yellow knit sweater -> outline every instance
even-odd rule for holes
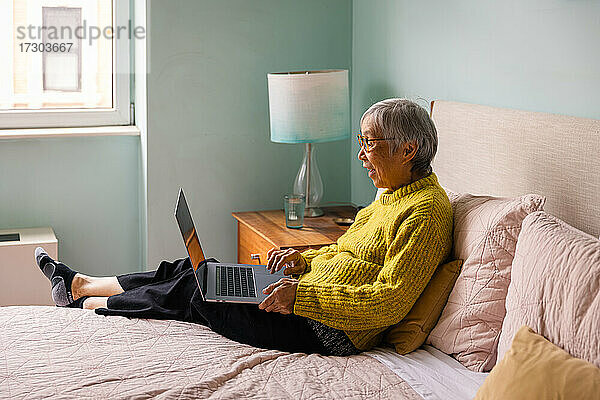
[[[328,326],[344,330],[357,349],[366,350],[378,344],[386,328],[400,321],[409,311],[427,284],[436,268],[449,254],[452,242],[452,211],[447,195],[438,182],[434,173],[393,192],[388,191],[367,207],[359,211],[352,226],[338,239],[337,243],[317,250],[308,250],[302,253],[308,268],[301,277],[297,288],[294,313],[323,323]]]

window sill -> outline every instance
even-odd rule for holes
[[[70,128],[47,128],[25,129],[0,129],[0,140],[5,139],[19,139],[42,138],[71,137],[113,136],[140,136],[140,131],[138,127],[134,126],[107,126],[103,127],[92,127]]]

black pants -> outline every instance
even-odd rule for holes
[[[256,304],[218,303],[204,302],[199,293],[190,261],[186,258],[171,262],[163,261],[156,271],[119,275],[117,279],[125,292],[108,297],[107,308],[96,309],[96,313],[103,315],[116,315],[128,317],[176,320],[201,324],[230,339],[257,347],[293,352],[331,354],[332,352],[323,345],[309,324],[308,319],[292,314],[288,315],[260,310]]]

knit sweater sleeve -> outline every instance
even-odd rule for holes
[[[304,273],[308,273],[311,269],[311,263],[314,258],[320,255],[330,253],[334,254],[338,252],[338,244],[333,244],[328,246],[324,246],[318,249],[309,249],[301,253],[302,257],[306,260],[306,268]]]
[[[388,245],[383,267],[379,273],[375,282],[359,286],[343,285],[326,282],[317,282],[309,280],[301,280],[298,285],[294,309],[295,314],[314,319],[334,328],[348,331],[381,328],[396,324],[407,314],[429,281],[435,269],[448,253],[448,247],[436,228],[433,219],[421,214],[410,217],[401,223],[393,239]]]

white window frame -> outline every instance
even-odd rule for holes
[[[117,126],[132,125],[130,88],[131,71],[130,67],[131,45],[128,35],[122,34],[118,40],[113,40],[113,107],[109,109],[67,109],[17,110],[0,110],[0,129],[47,128],[85,127]],[[112,0],[113,9],[112,18],[113,27],[127,26],[130,18],[130,7],[129,0]],[[12,26],[12,16],[7,16]]]

